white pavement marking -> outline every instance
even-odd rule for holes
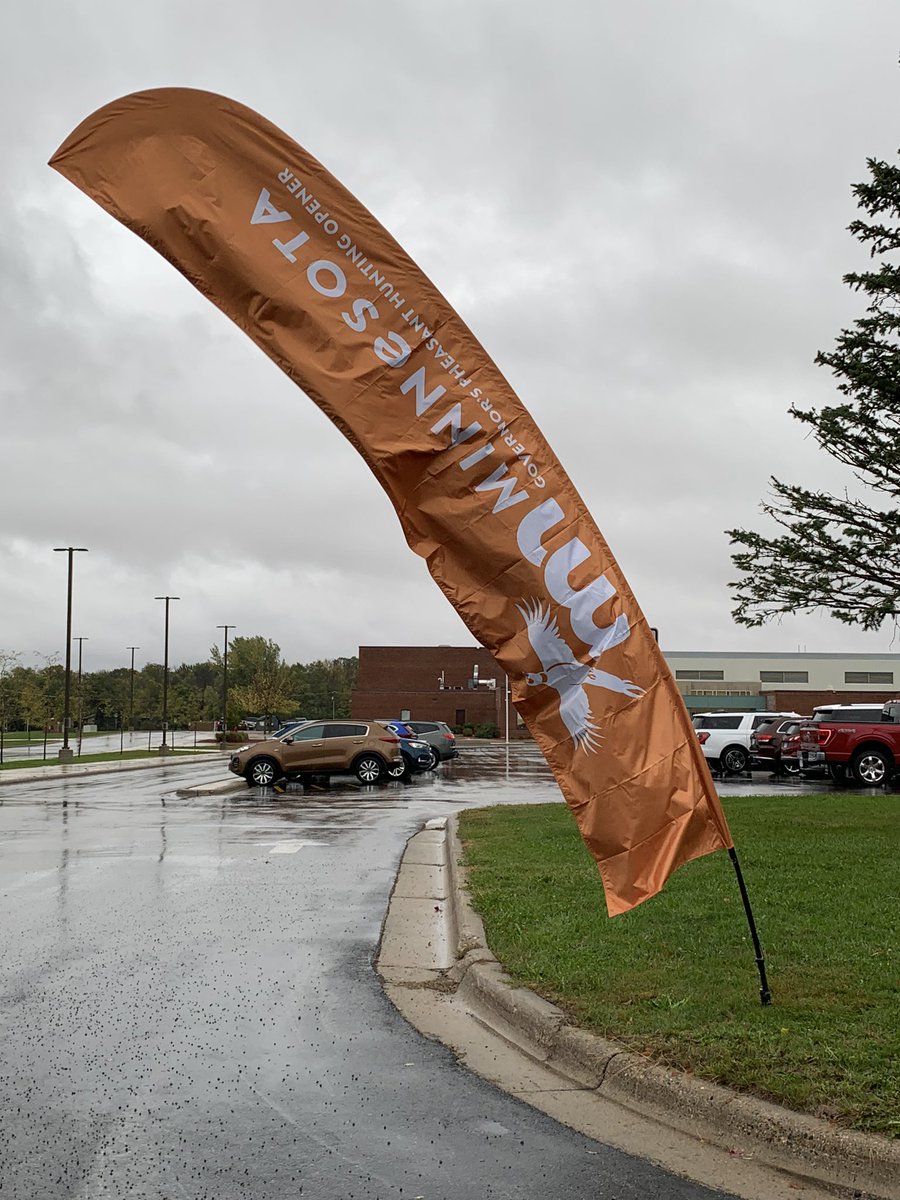
[[[296,839],[290,840],[284,840],[273,843],[265,842],[258,842],[257,845],[271,845],[270,854],[292,854],[297,852],[302,848],[318,845],[315,841]]]

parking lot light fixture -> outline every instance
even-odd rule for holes
[[[133,736],[134,728],[134,659],[135,651],[141,648],[138,646],[130,646],[125,648],[131,651],[130,679],[129,721],[129,731]]]
[[[165,602],[164,664],[162,710],[162,740],[158,750],[160,754],[168,754],[170,749],[167,743],[167,698],[168,664],[169,620],[169,606],[171,601],[180,600],[177,596],[165,595],[154,598]]]
[[[227,706],[228,693],[227,688],[228,637],[229,630],[236,628],[236,625],[223,624],[215,627],[224,631],[223,677],[223,697],[222,701],[223,711],[222,740],[224,748],[227,742],[228,721]]]
[[[66,651],[64,697],[63,736],[63,744],[58,753],[58,759],[62,762],[71,762],[73,758],[73,753],[69,745],[69,725],[71,690],[72,601],[73,579],[73,557],[75,552],[88,552],[87,548],[70,546],[54,548],[54,552],[62,552],[68,554],[67,615],[66,638]]]
[[[78,746],[77,755],[81,757],[82,747],[83,725],[83,705],[82,682],[82,652],[83,642],[90,639],[86,637],[76,637],[71,640],[77,641],[79,646],[78,655],[77,680],[78,706]]]

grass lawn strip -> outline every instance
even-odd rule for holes
[[[862,1130],[900,1137],[900,988],[898,984],[898,849],[900,845],[900,796],[832,794],[737,798],[723,801],[744,871],[764,949],[774,1001],[770,1008],[760,1006],[753,950],[731,864],[724,852],[704,857],[676,871],[661,894],[629,913],[608,919],[599,876],[565,805],[505,806],[461,812],[459,822],[473,903],[484,921],[491,949],[514,979],[562,1007],[576,1023],[670,1066]]]

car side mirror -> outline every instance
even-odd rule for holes
[[[282,739],[284,744],[289,745],[293,744],[294,740],[293,736],[288,736]]]

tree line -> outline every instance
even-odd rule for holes
[[[356,657],[325,659],[303,664],[286,664],[277,643],[262,637],[236,637],[229,642],[227,665],[228,701],[228,728],[234,728],[246,717],[349,716],[351,693],[356,683],[359,662]],[[128,666],[71,675],[70,726],[95,725],[101,730],[159,728],[162,714],[163,664],[149,663],[132,673]],[[29,666],[22,652],[0,650],[0,726],[7,731],[32,728],[60,730],[63,722],[65,671],[57,656],[34,656],[38,661]],[[169,727],[188,728],[199,722],[215,721],[223,716],[224,655],[221,648],[212,646],[208,661],[169,667],[167,704]]]

